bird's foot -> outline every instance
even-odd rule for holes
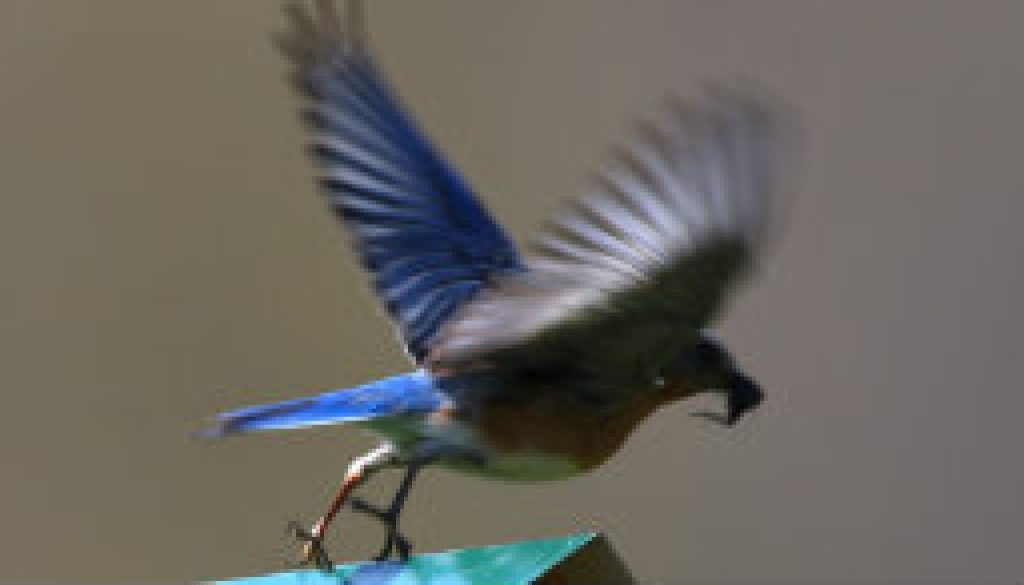
[[[297,521],[291,521],[288,525],[291,533],[297,540],[304,543],[302,557],[298,563],[301,566],[314,566],[319,569],[328,571],[333,569],[333,564],[323,546],[323,535],[304,528]]]
[[[412,547],[410,541],[398,530],[398,512],[393,510],[383,508],[370,503],[361,498],[353,497],[348,504],[354,511],[371,515],[384,524],[388,531],[388,535],[385,544],[373,560],[378,562],[394,559],[397,552],[397,560],[404,562],[410,558]]]

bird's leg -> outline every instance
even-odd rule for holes
[[[379,521],[387,527],[390,527],[391,518],[390,509],[372,504],[362,498],[356,497],[352,497],[349,502],[349,506],[353,511],[370,515]],[[395,543],[399,551],[404,550],[411,551],[411,544],[407,538],[400,532],[395,532]]]
[[[394,447],[389,443],[385,443],[376,449],[352,462],[338,491],[324,515],[307,531],[298,526],[292,526],[293,534],[304,543],[302,564],[311,564],[322,569],[329,569],[333,566],[323,546],[323,540],[325,532],[339,511],[344,506],[352,491],[376,471],[388,465],[393,465],[398,461]]]
[[[397,551],[400,560],[404,561],[408,560],[411,550],[411,545],[405,537],[400,534],[398,526],[399,517],[409,494],[412,485],[419,472],[429,461],[415,461],[408,465],[401,483],[387,511],[383,514],[382,519],[387,528],[387,535],[385,543],[375,560],[380,561],[390,559],[393,551]]]
[[[427,442],[420,446],[416,453],[406,465],[406,472],[388,508],[385,510],[359,499],[353,499],[353,509],[376,516],[387,528],[387,535],[385,543],[375,560],[382,561],[391,558],[393,552],[397,551],[399,560],[408,560],[411,552],[411,543],[399,532],[399,518],[414,482],[420,471],[428,465],[447,455],[451,455],[460,451],[460,449],[434,442]]]

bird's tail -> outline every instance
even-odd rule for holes
[[[430,375],[423,372],[417,372],[384,379],[352,388],[333,391],[318,395],[281,402],[238,409],[217,415],[213,424],[199,433],[205,438],[217,438],[254,431],[290,429],[347,422],[364,421],[377,418],[434,412],[443,405],[446,398],[438,389]]]

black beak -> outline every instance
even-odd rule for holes
[[[732,426],[747,412],[758,406],[763,401],[763,393],[759,385],[747,376],[740,374],[735,374],[727,393],[727,410],[726,425]]]
[[[702,411],[692,414],[698,417],[707,419],[724,426],[734,426],[744,414],[759,405],[763,399],[763,394],[758,384],[751,379],[741,374],[734,374],[730,380],[730,385],[725,389],[727,406],[726,413]]]

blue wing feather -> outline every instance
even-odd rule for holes
[[[206,437],[215,438],[255,431],[293,429],[319,425],[334,424],[433,412],[442,406],[447,399],[446,395],[439,390],[431,376],[424,372],[416,372],[384,379],[360,386],[277,403],[243,408],[219,414],[214,425],[201,434]]]
[[[332,14],[320,14],[313,31],[301,26],[282,45],[296,66],[295,79],[301,92],[311,100],[302,117],[315,134],[311,150],[322,170],[321,186],[331,207],[351,232],[356,250],[365,268],[371,273],[373,286],[397,324],[410,354],[419,362],[426,354],[440,326],[497,273],[523,270],[523,263],[513,243],[487,213],[462,179],[450,168],[411,121],[372,64],[362,47],[348,45],[338,34],[341,28],[323,21]]]

